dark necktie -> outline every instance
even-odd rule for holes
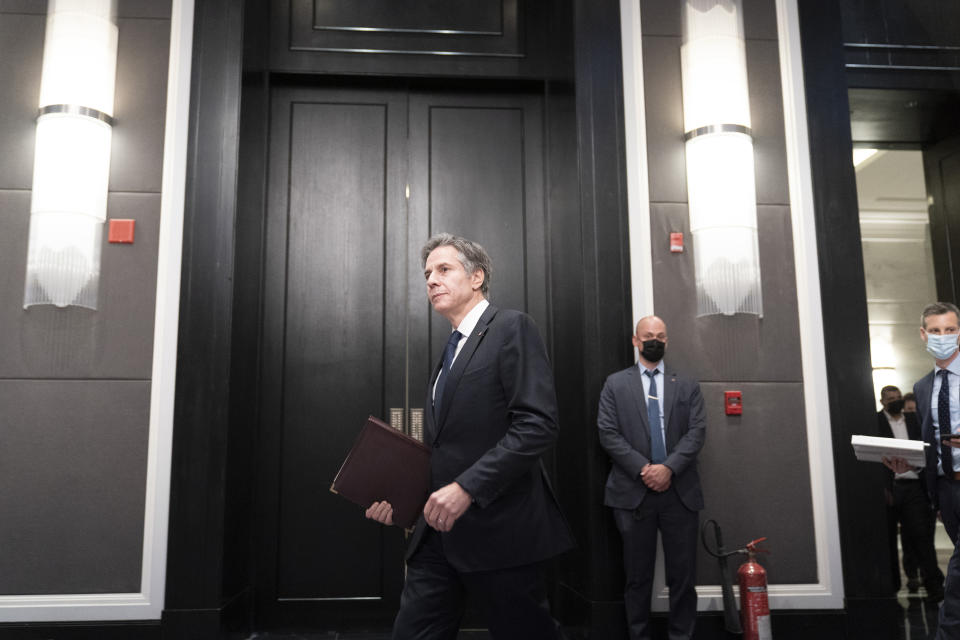
[[[655,371],[644,370],[644,372],[650,379],[647,397],[647,409],[651,438],[651,461],[655,464],[662,463],[666,458],[666,450],[661,425],[659,399],[655,376]]]
[[[457,346],[462,336],[460,332],[455,330],[451,334],[445,347],[443,357],[443,363],[436,383],[434,397],[434,416],[438,415],[444,387],[448,375],[447,373],[452,365],[456,352]]]
[[[938,395],[938,411],[939,431],[941,436],[952,432],[950,414],[949,377],[947,369],[941,369],[937,374],[940,378],[940,387]],[[954,476],[952,448],[948,445],[941,443],[941,463],[944,473],[949,477]]]

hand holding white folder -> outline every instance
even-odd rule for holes
[[[912,467],[924,467],[926,463],[925,452],[926,443],[922,441],[893,438],[889,438],[859,435],[852,435],[851,442],[858,460],[867,461],[885,462],[884,458],[891,462],[898,457]]]

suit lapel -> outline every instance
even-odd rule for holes
[[[647,405],[646,398],[643,392],[642,375],[639,365],[634,365],[629,371],[629,388],[637,406],[637,412],[640,417],[641,424],[646,431],[646,441],[649,441],[649,431],[650,427],[647,416]]]
[[[440,413],[436,418],[436,433],[434,440],[438,437],[444,426],[454,396],[463,373],[485,335],[490,323],[497,313],[498,309],[491,304],[483,313],[466,342],[455,359],[444,385],[443,396],[440,400],[441,404]]]
[[[674,372],[668,372],[664,369],[663,397],[664,427],[665,447],[668,454],[675,443],[677,434],[671,428],[670,418],[677,398],[677,374]]]
[[[917,397],[918,411],[921,417],[921,430],[923,439],[931,444],[931,447],[935,447],[939,448],[940,444],[937,440],[933,431],[932,414],[933,409],[932,404],[932,391],[934,372],[932,371],[917,383],[918,392]]]
[[[425,415],[424,438],[424,443],[433,443],[436,438],[436,421],[433,409],[433,399],[432,397],[434,385],[442,366],[442,355],[441,361],[437,363],[429,379],[427,390],[427,399]]]

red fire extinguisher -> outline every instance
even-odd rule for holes
[[[757,553],[767,552],[757,546],[767,538],[760,538],[750,542],[746,545],[747,561],[740,566],[737,573],[740,593],[741,613],[741,621],[743,630],[744,640],[772,640],[769,604],[767,590],[766,570],[756,560]]]

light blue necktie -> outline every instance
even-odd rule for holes
[[[652,463],[657,464],[664,462],[666,458],[666,450],[661,426],[660,411],[660,407],[655,376],[656,371],[645,370],[644,373],[649,376],[650,382],[647,397],[647,407],[648,419],[651,437],[651,459]]]

